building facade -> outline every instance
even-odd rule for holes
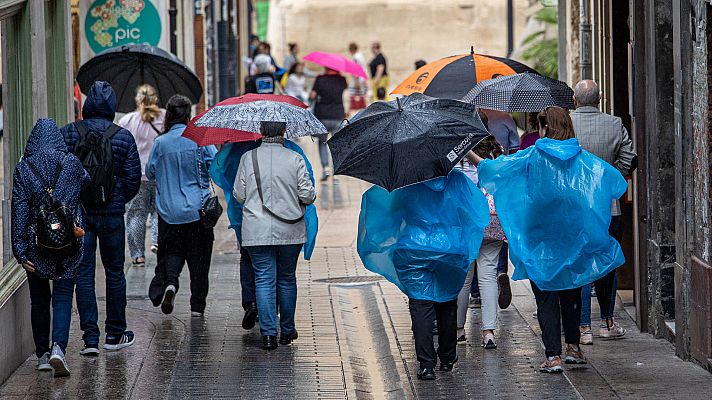
[[[622,118],[632,135],[641,162],[633,183],[633,202],[628,209],[629,255],[637,325],[643,330],[674,343],[678,356],[697,362],[712,371],[712,282],[710,222],[710,124],[712,101],[709,90],[712,76],[709,46],[712,33],[707,24],[712,15],[711,4],[702,0],[580,0],[568,0],[559,4],[561,33],[560,73],[573,85],[582,74],[590,73],[599,82],[603,94],[602,109]],[[590,70],[586,71],[586,60],[591,60]],[[586,24],[590,20],[590,34]]]

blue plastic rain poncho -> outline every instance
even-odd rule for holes
[[[238,203],[232,194],[236,176],[242,155],[251,150],[259,147],[261,141],[253,142],[228,143],[218,153],[214,159],[210,169],[211,176],[214,182],[224,191],[228,204],[227,214],[230,221],[230,228],[235,230],[238,241],[241,241],[241,233],[243,204]],[[307,205],[304,217],[307,234],[307,241],[304,245],[303,251],[306,260],[310,259],[314,249],[318,230],[318,219],[315,205]],[[284,146],[298,153],[303,157],[313,184],[314,183],[313,170],[309,161],[300,146],[290,140],[286,140]]]
[[[477,259],[483,236],[484,227],[489,223],[489,209],[483,193],[459,170],[453,170],[448,176],[401,188],[390,193],[381,187],[374,186],[363,195],[361,212],[359,217],[358,250],[359,256],[368,270],[380,274],[393,283],[410,298],[443,302],[455,299],[461,290],[469,265]]]
[[[611,201],[621,197],[627,189],[627,182],[614,167],[581,148],[576,138],[562,141],[544,138],[537,141],[535,145],[514,155],[481,162],[478,169],[480,183],[494,198],[499,217],[509,242],[510,258],[515,267],[513,280],[531,279],[541,290],[553,291],[577,288],[594,281],[623,264],[625,260],[619,244],[608,232],[611,216]]]

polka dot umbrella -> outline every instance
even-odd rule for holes
[[[540,112],[548,107],[557,106],[567,109],[575,109],[573,101],[573,90],[563,82],[536,74],[525,73],[501,77],[481,82],[461,99],[482,108],[496,110],[504,112]]]

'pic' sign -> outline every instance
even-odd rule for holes
[[[92,50],[97,53],[107,49],[131,43],[147,43],[154,46],[158,45],[161,38],[161,19],[157,10],[150,0],[96,0],[91,4],[86,13],[84,28],[87,41]]]

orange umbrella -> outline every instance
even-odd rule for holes
[[[494,56],[477,54],[471,51],[471,53],[447,57],[421,67],[400,83],[392,93],[406,95],[417,92],[438,98],[462,99],[478,82],[503,76],[513,75],[517,73],[527,72],[536,73],[532,68],[513,60]]]

